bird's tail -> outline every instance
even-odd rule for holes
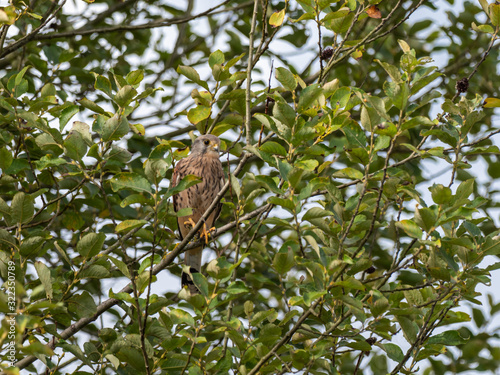
[[[203,247],[198,247],[191,250],[188,250],[185,254],[185,264],[190,267],[191,274],[198,272],[200,272],[201,268],[201,264]],[[198,288],[194,285],[193,281],[189,275],[185,273],[182,273],[181,282],[183,287],[186,286],[193,295],[199,293]]]

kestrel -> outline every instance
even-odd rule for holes
[[[189,156],[179,161],[174,170],[171,185],[175,186],[187,175],[194,175],[202,179],[201,182],[173,196],[173,205],[175,213],[184,208],[191,208],[193,214],[177,218],[181,240],[188,234],[192,227],[197,223],[221,190],[225,182],[222,164],[219,158],[219,152],[220,140],[217,136],[208,134],[200,136],[193,142]],[[191,273],[200,272],[203,246],[185,252],[185,264],[189,266]],[[201,232],[208,241],[207,229],[211,229],[219,215],[222,205],[219,203],[206,220]],[[190,277],[182,273],[182,286],[187,286],[192,293],[197,293],[197,289]]]

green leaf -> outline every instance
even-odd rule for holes
[[[217,279],[222,279],[227,277],[231,275],[233,265],[226,260],[225,257],[220,257],[213,260],[207,265],[207,273],[211,276]]]
[[[18,158],[14,158],[12,161],[11,165],[3,172],[8,175],[15,175],[22,171],[30,169],[30,165],[28,161],[25,159]]]
[[[403,82],[399,83],[385,81],[383,85],[384,91],[388,97],[389,97],[396,108],[401,109],[405,109],[410,95],[410,90],[407,83]]]
[[[74,356],[85,364],[90,367],[92,367],[92,363],[89,358],[85,355],[78,345],[74,344],[70,344],[61,340],[63,341],[58,343],[58,347],[61,347],[64,352],[73,354]]]
[[[479,2],[481,6],[482,7],[484,12],[488,15],[488,0],[479,0]]]
[[[415,80],[412,82],[411,91],[411,95],[414,95],[420,91],[420,90],[428,85],[436,79],[441,76],[442,76],[442,73],[438,72],[433,72],[432,74],[424,76],[422,78]],[[427,94],[426,95],[435,95],[436,97],[440,97],[442,96],[438,93],[437,93],[433,90],[431,93]],[[427,104],[425,102],[421,101],[419,105],[420,106]]]
[[[206,119],[210,116],[211,110],[211,108],[203,105],[198,105],[198,106],[189,110],[187,115],[188,119],[192,124],[196,124]]]
[[[26,72],[31,66],[25,66],[15,77],[15,86],[16,86],[20,85]]]
[[[432,198],[435,203],[440,204],[445,204],[451,201],[452,195],[451,189],[448,187],[446,187],[441,184],[434,184],[433,186],[428,189],[431,191]]]
[[[208,282],[205,276],[198,272],[196,272],[191,274],[194,283],[198,289],[204,297],[208,297],[209,295],[209,291]]]
[[[4,216],[4,218],[6,217],[10,217],[12,212],[11,208],[0,196],[0,214]]]
[[[485,242],[484,243],[481,247],[481,251],[486,255],[496,255],[496,256],[500,255],[500,241],[497,240],[499,239],[492,239],[491,237],[487,237]]]
[[[88,109],[92,111],[103,115],[107,115],[107,112],[101,107],[92,101],[86,98],[83,98],[78,100],[81,106]]]
[[[450,330],[438,334],[433,336],[428,339],[428,344],[440,344],[450,346],[455,346],[464,344],[468,342],[468,338],[465,338],[460,335],[460,331],[454,330]]]
[[[312,84],[304,89],[300,94],[299,101],[297,106],[297,110],[299,113],[303,113],[310,109],[314,102],[319,98],[323,91],[321,87],[316,84]]]
[[[82,135],[79,132],[71,130],[69,134],[64,141],[64,151],[67,156],[71,159],[76,161],[80,161],[84,157],[87,152],[87,146],[83,139]]]
[[[91,295],[85,290],[82,294],[77,295],[73,295],[67,302],[67,306],[69,311],[75,314],[79,318],[88,318],[94,315],[97,311],[97,307]]]
[[[365,106],[364,105],[361,109],[360,121],[364,129],[365,129],[369,132],[372,132],[381,122],[382,121],[380,116],[375,109]]]
[[[114,98],[114,100],[119,106],[123,108],[129,105],[134,98],[137,94],[137,91],[130,85],[125,85],[118,91]]]
[[[283,87],[289,91],[294,91],[297,86],[297,81],[292,73],[287,69],[283,67],[278,67],[276,70],[276,78],[283,86]]]
[[[46,293],[48,299],[51,300],[53,297],[53,291],[51,277],[49,268],[43,263],[39,261],[35,261],[35,268],[38,275],[40,281],[43,286]]]
[[[112,95],[111,89],[112,91],[111,83],[108,78],[93,72],[95,79],[95,86],[94,84],[95,89],[102,91],[107,94],[111,99]]]
[[[484,24],[478,25],[474,22],[472,22],[471,26],[474,31],[479,32],[487,33],[492,34],[494,33],[494,30],[492,26],[490,25]]]
[[[289,246],[286,252],[280,252],[276,253],[273,259],[273,267],[279,274],[283,275],[287,273],[293,266],[295,264],[294,259],[294,255],[293,251]]]
[[[307,211],[303,217],[302,220],[306,220],[308,221],[312,219],[322,218],[325,217],[332,216],[333,214],[332,212],[322,209],[324,208],[317,207],[313,207]]]
[[[148,159],[145,163],[145,167],[144,171],[147,178],[153,183],[158,184],[162,180],[166,173],[170,165],[166,161],[162,159]]]
[[[457,104],[453,103],[450,99],[446,99],[442,105],[443,106],[441,106],[444,111],[454,115],[458,115],[460,114],[460,110]]]
[[[17,242],[15,238],[7,231],[4,229],[0,229],[0,248],[11,252],[12,248],[17,249]]]
[[[116,114],[107,120],[103,125],[102,133],[102,137],[103,141],[107,142],[113,140],[119,140],[125,135],[129,132],[130,127],[127,118],[118,114]]]
[[[10,151],[6,148],[1,147],[3,148],[0,148],[0,168],[3,172],[4,171],[8,169],[12,163],[13,159],[13,157]]]
[[[114,231],[118,233],[123,232],[127,232],[133,229],[141,227],[147,224],[149,222],[146,220],[124,220],[117,225]]]
[[[288,199],[285,199],[272,196],[273,197],[268,198],[268,202],[275,205],[278,205],[291,211],[292,212],[294,212],[296,208],[295,205],[292,200]]]
[[[78,274],[78,278],[83,280],[84,279],[101,279],[106,278],[110,276],[109,272],[104,266],[100,265],[93,264],[83,269],[83,271]]]
[[[243,293],[247,293],[250,291],[247,287],[243,281],[239,280],[236,281],[231,283],[226,289],[229,294],[234,294],[232,295]],[[252,301],[248,301],[246,302],[251,302]],[[246,307],[246,303],[245,304],[245,309]]]
[[[404,354],[400,346],[391,343],[387,343],[385,344],[381,344],[382,349],[386,352],[388,357],[392,360],[396,362],[400,362],[404,360]]]
[[[120,190],[126,189],[133,190],[138,192],[147,193],[151,193],[152,189],[150,184],[147,179],[136,173],[126,172],[122,172],[115,175],[110,181],[112,189],[116,192]]]
[[[111,260],[111,261],[120,271],[123,275],[130,279],[131,277],[131,275],[127,266],[124,262],[120,260],[113,257],[107,256],[107,259]]]
[[[338,11],[333,13],[341,17],[336,17],[330,20],[327,24],[334,32],[338,34],[345,34],[353,22],[355,16],[354,12],[351,12],[349,8],[343,7]]]
[[[51,154],[44,156],[39,160],[35,162],[36,166],[37,169],[42,170],[46,168],[60,166],[58,165],[63,165],[68,163],[66,159],[60,158],[54,158]]]
[[[25,224],[30,222],[34,214],[34,203],[32,197],[22,192],[18,192],[14,197],[11,204],[11,208],[12,212],[11,216],[13,221],[16,223]]]
[[[240,197],[241,189],[240,183],[238,179],[232,174],[230,174],[231,186],[234,192],[238,198]]]
[[[47,239],[43,237],[39,236],[33,236],[35,237],[30,237],[23,240],[20,247],[20,251],[19,249],[21,255],[26,257],[37,256],[39,252],[47,241]]]
[[[346,178],[353,179],[362,179],[364,176],[362,172],[353,168],[345,168],[343,169],[338,171],[334,173],[334,177]]]
[[[135,88],[139,85],[142,81],[144,77],[144,70],[140,69],[137,70],[133,71],[132,71],[127,74],[126,79],[127,83]]]
[[[263,114],[255,114],[254,117],[265,126],[265,127],[274,132],[281,138],[289,142],[291,137],[291,132],[289,127],[285,125],[278,121],[276,121],[271,117],[267,115]]]
[[[216,64],[221,65],[224,63],[225,59],[223,51],[217,50],[210,54],[208,62],[209,62],[209,67],[213,69]]]
[[[417,208],[415,212],[415,222],[427,232],[429,232],[435,226],[437,219],[437,215],[435,211],[430,208],[425,207],[423,208]]]
[[[202,181],[199,177],[192,175],[187,175],[180,181],[179,181],[175,187],[170,187],[166,194],[164,198],[167,198],[180,192],[188,188],[201,182]]]
[[[106,237],[104,233],[88,233],[82,238],[81,238],[77,245],[76,249],[83,257],[87,258],[91,258],[95,256],[100,252],[105,241]]]
[[[375,61],[379,63],[384,69],[390,77],[394,83],[398,84],[402,82],[401,74],[398,68],[385,62],[375,59]]]
[[[60,131],[62,131],[71,118],[76,114],[79,113],[80,108],[76,105],[71,105],[62,110],[59,120],[59,127]]]
[[[293,168],[292,168],[288,174],[287,179],[290,184],[293,188],[297,188],[302,179],[302,177],[305,171],[301,168],[295,167]]]
[[[386,120],[389,121],[391,120],[390,116],[388,115],[385,107],[385,103],[383,99],[376,96],[372,96],[366,95],[364,97],[367,101],[368,103],[378,114],[380,116]]]
[[[312,303],[326,294],[326,291],[314,291],[312,292],[308,292],[304,294],[304,302],[307,306],[311,306]]]
[[[410,220],[401,220],[403,221],[396,222],[395,225],[400,228],[404,230],[407,235],[413,238],[421,239],[421,238],[423,234],[422,230],[414,221]]]
[[[455,196],[456,202],[462,202],[465,200],[467,200],[474,191],[474,184],[475,180],[472,178],[462,182],[457,188]]]
[[[169,314],[174,324],[185,324],[194,328],[195,324],[193,317],[190,314],[183,310],[179,309],[172,309]]]
[[[266,152],[275,155],[279,155],[285,157],[286,157],[287,153],[286,149],[280,144],[276,142],[270,141],[267,142],[261,145],[259,149],[264,152]]]
[[[295,117],[296,115],[294,110],[286,103],[276,102],[273,108],[273,117],[284,124],[291,128],[294,125],[295,121]]]
[[[493,3],[489,4],[488,9],[488,13],[493,26],[497,26],[496,27],[500,26],[500,4],[496,3]]]
[[[408,343],[413,344],[416,340],[419,329],[416,323],[408,318],[404,316],[397,316],[397,319],[400,325],[403,332],[403,334]]]
[[[206,89],[208,92],[209,88],[207,84],[207,83],[201,80],[199,75],[197,71],[194,68],[180,65],[179,67],[178,65],[177,71],[178,73],[183,75],[189,79],[190,80]]]
[[[370,309],[374,317],[377,317],[384,313],[389,307],[389,301],[384,297],[377,299],[370,307]]]
[[[352,277],[349,277],[344,280],[336,282],[335,283],[334,285],[343,287],[344,288],[348,288],[362,291],[366,290],[366,287],[358,280]]]
[[[430,119],[424,116],[417,116],[405,122],[401,125],[401,129],[404,130],[412,128],[420,125],[427,126],[433,126],[434,124]]]
[[[283,191],[278,188],[276,182],[272,177],[261,175],[255,177],[255,181],[266,188],[268,190],[269,190],[278,195],[283,193]]]
[[[257,326],[263,321],[267,318],[275,314],[275,309],[273,308],[270,309],[265,311],[260,311],[254,314],[254,315],[250,321],[250,325],[255,327],[256,326]]]
[[[374,151],[376,152],[385,149],[389,147],[391,142],[391,137],[386,135],[379,135],[375,140]],[[364,165],[368,164],[367,163],[367,162],[363,164]]]
[[[399,39],[398,42],[400,47],[404,53],[408,53],[412,50],[411,49],[407,42],[401,39]]]

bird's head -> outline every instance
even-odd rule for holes
[[[193,142],[191,150],[192,154],[211,154],[219,156],[220,140],[217,136],[209,134],[203,135],[199,137]]]

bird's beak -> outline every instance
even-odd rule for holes
[[[218,153],[220,152],[219,146],[217,144],[213,143],[211,145],[213,150]]]

